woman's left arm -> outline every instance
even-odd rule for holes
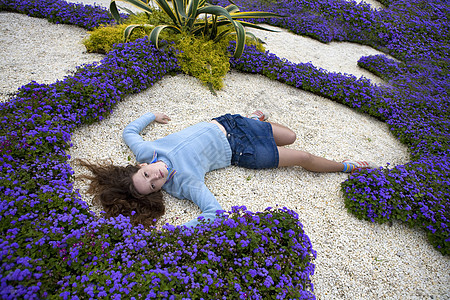
[[[202,212],[198,217],[182,225],[189,227],[194,227],[199,224],[198,218],[201,217],[207,221],[207,222],[211,222],[218,217],[217,215],[217,211],[222,209],[221,205],[220,205],[215,197],[203,182],[199,182],[197,187],[190,186],[189,196],[185,198],[187,198],[194,202],[199,207]]]

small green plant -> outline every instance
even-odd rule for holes
[[[160,11],[155,11],[150,15],[142,13],[138,14],[130,14],[130,17],[124,21],[124,24],[116,25],[103,25],[89,32],[89,37],[84,40],[83,42],[88,52],[106,54],[111,50],[114,44],[122,42],[125,29],[131,24],[138,23],[147,23],[147,26],[138,28],[134,31],[133,36],[129,38],[129,41],[134,41],[139,38],[143,38],[144,36],[148,36],[152,28],[159,24],[169,21],[168,16]],[[165,39],[167,36],[164,36]]]
[[[97,53],[106,54],[112,49],[113,45],[122,41],[123,32],[128,25],[124,25],[108,26],[102,26],[90,32],[90,36],[86,39],[83,42],[88,52],[93,52]],[[143,28],[140,28],[130,40],[133,41],[139,38],[141,38],[148,34]]]
[[[212,92],[221,89],[223,85],[223,79],[230,67],[228,54],[226,49],[226,45],[220,45],[229,43],[225,41],[221,42],[219,45],[210,40],[195,38],[189,35],[186,35],[178,41],[177,48],[181,50],[177,57],[181,68],[184,73],[191,75],[199,79],[209,87]]]
[[[223,86],[223,79],[230,68],[229,58],[230,54],[227,50],[231,38],[229,37],[217,42],[214,42],[205,38],[195,37],[191,35],[183,34],[178,34],[168,38],[175,42],[174,48],[180,50],[177,55],[178,63],[183,72],[199,79],[208,87],[212,94],[216,95],[215,90],[220,90]],[[260,52],[264,52],[265,50],[262,44],[256,42],[252,39],[247,39],[246,44],[251,45],[255,45]]]
[[[243,52],[247,35],[254,36],[244,30],[244,26],[263,30],[272,31],[256,25],[242,20],[243,19],[283,17],[274,13],[256,11],[254,12],[241,12],[237,6],[232,4],[224,8],[220,6],[207,4],[205,0],[173,0],[173,9],[166,0],[154,0],[159,7],[171,20],[170,24],[159,25],[152,29],[148,39],[158,47],[158,42],[160,34],[164,29],[170,29],[175,32],[182,34],[189,34],[202,37],[216,42],[231,34],[236,35],[236,45],[234,53],[234,58],[239,58]],[[149,15],[155,11],[148,4],[150,0],[111,0],[110,9],[111,14],[119,23],[122,21],[117,8],[116,1],[122,1],[133,5],[142,10]],[[139,28],[149,28],[148,24],[133,24],[128,26],[124,32],[124,41],[127,41],[135,30]]]
[[[232,39],[232,36],[227,36],[217,41],[210,40],[202,36],[196,37],[187,33],[162,32],[160,36],[169,41],[174,42],[173,47],[179,50],[177,57],[181,70],[185,73],[200,79],[210,90],[214,95],[216,90],[220,90],[223,86],[223,78],[230,69],[229,58],[229,53],[227,47]],[[160,11],[156,10],[151,14],[140,13],[138,14],[131,14],[129,18],[125,20],[125,24],[109,26],[102,26],[90,32],[90,36],[84,40],[84,44],[89,52],[93,52],[105,54],[112,49],[114,44],[122,42],[124,33],[130,24],[137,22],[148,22],[147,26],[143,27],[135,27],[133,35],[129,37],[129,41],[134,41],[139,38],[142,38],[150,34],[150,30],[163,22],[167,22],[169,19],[167,15]],[[264,52],[265,50],[261,42],[253,38],[247,37],[246,44],[251,45],[255,45],[259,51]],[[219,34],[225,29],[219,28]]]

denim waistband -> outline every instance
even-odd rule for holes
[[[272,127],[270,123],[249,119],[239,115],[227,114],[213,119],[220,123],[224,127],[227,132],[227,139],[230,145],[232,152],[231,164],[253,169],[272,168],[278,166],[279,160],[278,150],[273,137]]]

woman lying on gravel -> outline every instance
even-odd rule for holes
[[[123,131],[123,139],[135,155],[139,165],[117,166],[110,164],[93,164],[80,160],[81,165],[86,166],[94,176],[83,176],[91,181],[88,192],[94,194],[94,202],[102,205],[107,217],[122,215],[129,216],[134,224],[153,225],[164,213],[165,209],[161,189],[180,199],[189,199],[199,206],[202,218],[213,220],[216,216],[216,210],[223,210],[215,197],[204,184],[204,177],[207,172],[232,165],[255,169],[273,168],[288,166],[300,166],[312,172],[352,172],[356,170],[374,167],[369,163],[352,161],[336,162],[302,151],[280,147],[291,144],[296,140],[296,134],[288,128],[279,124],[266,122],[266,115],[258,110],[248,117],[227,114],[214,119],[210,122],[203,122],[154,141],[144,141],[140,133],[148,124],[154,121],[165,124],[171,120],[167,115],[160,113],[147,113],[129,124]],[[196,226],[199,221],[195,219],[183,225],[190,227]]]

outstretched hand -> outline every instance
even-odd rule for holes
[[[155,117],[155,121],[159,123],[166,124],[172,119],[168,116],[162,113],[154,113]]]

